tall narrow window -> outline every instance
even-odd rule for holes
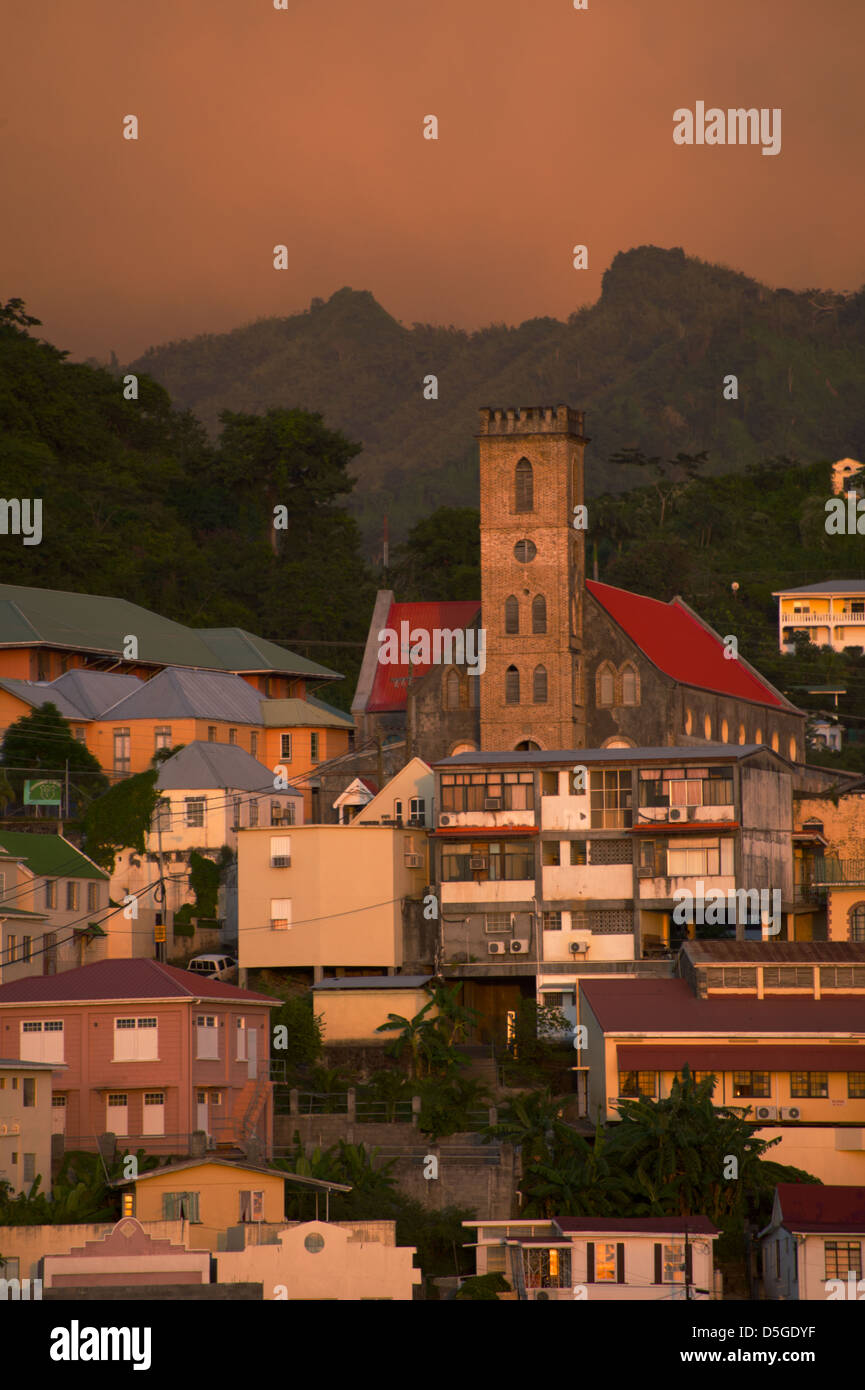
[[[621,675],[622,689],[622,704],[626,706],[633,706],[639,704],[639,694],[638,679],[636,670],[629,662],[623,666]]]
[[[114,771],[118,773],[128,773],[130,769],[130,728],[114,728]]]
[[[605,662],[598,670],[596,678],[596,701],[599,706],[612,706],[615,701],[615,685],[613,669]]]
[[[530,512],[534,509],[533,492],[533,473],[532,464],[524,458],[517,463],[515,471],[515,512]]]
[[[509,596],[505,602],[505,634],[519,634],[519,605],[516,596]]]
[[[536,595],[532,601],[532,632],[535,634],[544,634],[547,630],[547,620],[546,601],[544,596],[540,595]]]
[[[446,677],[446,707],[451,710],[460,708],[460,679],[459,674],[456,670],[451,670]]]
[[[547,672],[544,666],[540,665],[535,668],[533,675],[533,702],[536,704],[546,703],[548,698],[547,691]]]
[[[510,666],[506,671],[505,688],[505,702],[508,704],[519,704],[520,700],[520,681],[518,669],[514,666]]]

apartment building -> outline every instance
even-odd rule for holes
[[[272,1137],[269,1016],[276,1000],[146,959],[99,962],[52,976],[22,979],[0,986],[0,1033],[4,1054],[17,1055],[21,1063],[40,1062],[63,1070],[54,1090],[54,1132],[64,1134],[67,1147],[94,1151],[99,1134],[114,1133],[122,1147],[158,1153],[187,1152],[194,1131],[204,1131],[213,1146],[270,1152]]]
[[[690,941],[681,950],[675,979],[580,979],[578,1021],[585,1029],[586,1049],[577,1053],[588,1070],[588,1113],[609,1123],[618,1117],[617,1100],[641,1095],[664,1099],[684,1064],[699,1078],[715,1074],[714,1104],[745,1109],[763,1139],[781,1139],[772,1152],[773,1160],[798,1167],[827,1183],[857,1182],[865,1176],[865,947],[849,943]]]
[[[110,928],[109,876],[62,835],[1,831],[0,840],[0,985],[35,975],[50,975],[106,958]]]
[[[670,974],[672,958],[681,941],[702,934],[767,935],[766,904],[783,906],[774,930],[782,936],[792,924],[791,770],[787,761],[766,747],[723,745],[682,748],[623,748],[462,754],[436,763],[436,814],[432,874],[441,903],[441,948],[444,974],[467,982],[466,999],[483,1014],[483,1036],[500,1036],[520,997],[537,995],[576,1021],[576,982],[584,974],[629,972],[638,975]],[[723,895],[726,921],[719,929],[707,907]],[[729,905],[728,894],[747,889],[752,896]]]
[[[58,1111],[53,1102],[52,1083],[55,1066],[52,1062],[29,1062],[0,1056],[0,1184],[8,1182],[12,1195],[29,1191],[36,1178],[40,1177],[40,1191],[50,1195],[52,1181],[51,1158],[51,1138],[54,1118]],[[55,1071],[59,1080],[62,1067]],[[7,1273],[0,1264],[0,1275]]]
[[[265,827],[242,829],[238,835],[238,949],[240,968],[308,970],[312,982],[343,968],[376,975],[394,973],[408,956],[404,926],[407,900],[421,900],[427,880],[426,830],[354,823],[348,826],[302,825],[280,835]]]

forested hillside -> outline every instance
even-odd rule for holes
[[[262,320],[228,333],[154,347],[135,366],[150,373],[214,432],[222,409],[258,412],[280,405],[320,411],[331,426],[364,443],[351,468],[359,483],[349,503],[370,546],[378,543],[383,514],[390,516],[391,536],[402,540],[412,524],[439,506],[477,505],[476,431],[478,406],[568,403],[588,411],[587,493],[625,490],[643,481],[636,469],[609,465],[610,456],[631,445],[664,457],[708,451],[710,473],[737,472],[767,457],[786,455],[806,461],[865,452],[865,293],[770,290],[738,272],[685,256],[682,250],[643,247],[617,255],[604,277],[601,298],[563,322],[541,317],[512,328],[500,323],[474,333],[427,325],[401,326],[368,292],[345,289],[291,317]],[[730,373],[738,377],[738,401],[723,399],[723,381]],[[423,399],[423,378],[437,375],[439,400]]]

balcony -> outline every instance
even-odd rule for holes
[[[865,624],[865,612],[855,611],[849,609],[835,610],[831,612],[817,613],[800,613],[794,614],[782,613],[781,620],[783,627],[792,629],[813,626],[826,626],[834,624],[846,625],[855,624]]]
[[[865,859],[847,860],[825,859],[814,859],[813,876],[813,886],[820,887],[838,885],[860,886],[865,884]]]

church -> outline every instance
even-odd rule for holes
[[[562,406],[480,410],[481,601],[400,603],[389,590],[378,594],[353,706],[358,744],[401,745],[404,759],[417,755],[430,764],[460,752],[740,744],[763,744],[795,763],[805,761],[805,716],[742,657],[729,658],[729,645],[679,597],[665,603],[586,578],[585,531],[574,527],[575,510],[584,504],[584,413]],[[465,665],[381,665],[379,634],[407,620],[414,629],[483,627],[486,634],[486,668],[481,676]]]

